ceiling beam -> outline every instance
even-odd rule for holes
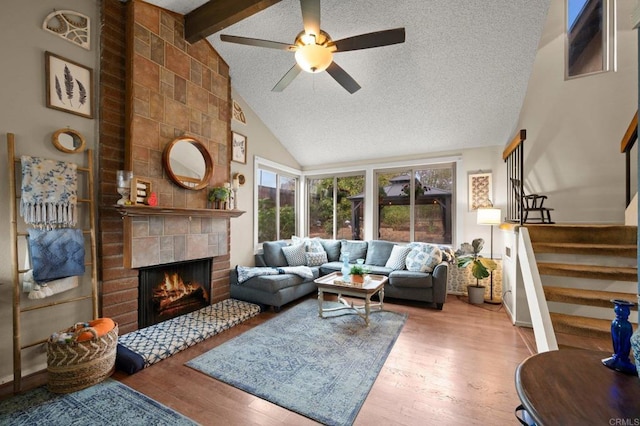
[[[211,0],[186,15],[185,16],[185,38],[189,43],[193,43],[244,19],[281,1],[282,0]]]

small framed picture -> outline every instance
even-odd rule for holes
[[[93,70],[80,64],[47,51],[45,55],[46,99],[46,106],[50,108],[55,109],[88,118],[93,118]]]
[[[481,207],[486,207],[491,205],[492,197],[492,173],[482,173],[469,174],[469,197],[468,201],[469,205],[469,211],[474,211]]]
[[[246,165],[247,151],[247,137],[241,134],[232,131],[232,161],[238,162]]]
[[[134,177],[131,182],[131,188],[130,199],[133,205],[142,205],[147,204],[147,198],[151,195],[152,189],[152,185],[151,181],[143,178]]]

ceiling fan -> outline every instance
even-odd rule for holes
[[[295,52],[296,63],[280,80],[271,91],[282,92],[302,70],[311,73],[318,73],[326,70],[342,87],[352,94],[359,90],[361,86],[333,60],[333,53],[364,49],[385,46],[405,42],[405,28],[399,28],[363,34],[333,41],[327,32],[320,29],[320,0],[300,0],[304,30],[297,35],[293,44],[252,38],[228,35],[220,35],[221,41]]]

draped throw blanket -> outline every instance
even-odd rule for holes
[[[22,170],[22,179],[20,209],[20,214],[27,224],[49,229],[57,227],[74,227],[76,222],[77,186],[77,164],[26,156],[21,156]]]
[[[24,274],[23,281],[23,291],[28,293],[28,299],[41,299],[78,287],[79,280],[77,276],[71,276],[47,282],[36,282],[33,276],[33,271],[29,270]]]
[[[84,260],[85,256],[84,241],[82,230],[70,228],[48,230],[28,229],[28,242],[33,270],[33,277],[37,282],[46,281],[72,276],[84,275],[85,269]]]
[[[256,276],[286,274],[294,274],[307,279],[313,278],[313,271],[307,266],[298,266],[276,267],[251,267],[237,266],[236,268],[238,279],[238,283],[240,284]]]

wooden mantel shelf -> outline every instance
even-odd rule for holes
[[[193,208],[156,207],[136,205],[131,205],[127,206],[123,205],[116,205],[115,208],[122,216],[136,217],[147,216],[179,216],[202,217],[229,218],[233,218],[238,217],[245,213],[245,211],[237,210],[229,210]]]

